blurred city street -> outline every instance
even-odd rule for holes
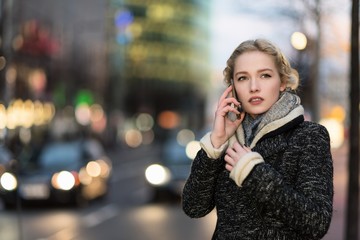
[[[215,224],[215,215],[211,213],[208,217],[198,220],[193,220],[187,217],[182,211],[179,197],[170,197],[157,201],[153,201],[151,192],[145,183],[144,176],[145,167],[157,159],[159,152],[158,146],[145,146],[137,149],[126,148],[116,149],[109,154],[113,160],[114,170],[109,193],[107,197],[90,203],[88,207],[78,208],[50,204],[44,205],[27,205],[11,210],[2,209],[0,216],[0,239],[13,240],[41,240],[45,239],[78,240],[86,240],[109,239],[120,240],[125,239],[140,240],[144,239],[153,240],[210,239]]]
[[[112,179],[110,195],[105,199],[93,202],[88,207],[79,209],[55,206],[42,207],[36,206],[23,207],[21,211],[9,211],[1,210],[0,219],[0,239],[15,240],[67,239],[81,240],[112,239],[117,240],[121,239],[143,240],[179,240],[186,239],[191,240],[210,239],[215,226],[216,216],[214,212],[201,219],[190,219],[182,211],[178,198],[153,201],[151,192],[145,183],[144,176],[145,167],[156,160],[160,149],[156,146],[145,146],[138,149],[124,148],[112,151],[111,156],[114,162],[114,174]],[[347,170],[347,143],[338,149],[333,150],[334,168],[334,182],[335,190],[333,219],[329,231],[324,240],[339,240],[344,239],[344,228]]]

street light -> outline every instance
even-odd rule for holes
[[[307,38],[304,33],[298,32],[294,32],[291,36],[291,43],[292,45],[295,49],[300,51],[305,49],[307,45]]]
[[[292,46],[297,52],[297,58],[298,70],[303,74],[308,75],[306,82],[302,87],[307,90],[304,92],[304,96],[302,96],[304,107],[309,109],[311,118],[312,121],[317,122],[320,120],[319,113],[320,99],[319,84],[318,80],[319,76],[318,67],[319,69],[320,54],[319,43],[320,39],[315,40],[317,41],[311,41],[312,44],[308,45],[309,40],[305,34],[301,32],[294,32],[291,36],[290,41]],[[308,69],[302,69],[304,63]],[[305,57],[308,59],[303,59]],[[315,46],[313,43],[315,42]]]

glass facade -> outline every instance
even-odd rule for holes
[[[123,98],[117,100],[128,113],[136,113],[145,108],[157,113],[164,110],[182,110],[185,114],[189,114],[193,111],[198,113],[203,110],[190,105],[193,104],[201,106],[203,91],[209,80],[209,65],[210,61],[209,54],[209,1],[186,1],[166,0],[162,1],[130,0],[117,1],[113,0],[109,9],[109,21],[112,21],[112,30],[113,36],[109,35],[110,39],[110,48],[111,64],[113,75],[113,81],[117,86],[113,91],[121,91]]]

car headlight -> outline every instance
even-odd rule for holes
[[[11,191],[17,188],[17,184],[18,185],[16,177],[12,174],[8,172],[6,172],[1,176],[0,181],[1,185],[5,190],[10,191]]]
[[[52,178],[51,182],[53,187],[58,189],[65,190],[69,190],[73,188],[75,186],[76,182],[75,176],[70,172],[66,171],[60,171],[62,172],[55,173]]]
[[[148,167],[145,172],[145,175],[148,182],[154,185],[162,185],[166,183],[170,180],[170,171],[165,167],[161,165],[157,164],[153,164]]]

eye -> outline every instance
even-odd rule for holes
[[[261,78],[271,78],[271,75],[266,73],[265,73],[261,75]]]
[[[240,76],[238,79],[238,81],[242,81],[247,79],[247,77],[245,76]]]

